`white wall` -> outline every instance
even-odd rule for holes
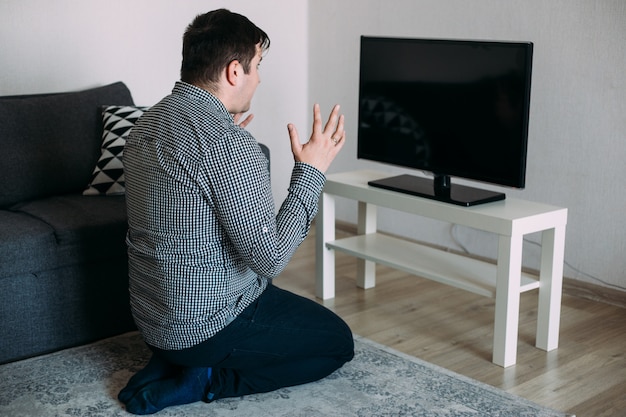
[[[0,0],[0,95],[6,95],[79,90],[123,80],[129,87],[137,104],[151,105],[170,92],[179,75],[183,31],[196,15],[221,7],[243,14],[268,33],[271,40],[271,47],[261,66],[261,81],[251,109],[256,118],[248,128],[259,141],[268,145],[272,152],[272,178],[277,203],[284,199],[293,163],[286,126],[288,122],[295,122],[304,138],[309,128],[308,115],[312,108],[307,95],[308,56],[307,49],[307,3],[303,1],[275,0],[243,0],[236,2],[197,0],[176,1],[172,0]]]
[[[322,103],[341,102],[348,119],[349,139],[332,171],[373,168],[391,172],[410,172],[356,159],[356,145],[359,45],[359,35],[512,40],[534,41],[534,59],[529,146],[526,190],[504,189],[508,196],[538,201],[569,208],[565,259],[576,268],[610,283],[626,287],[626,188],[626,2],[622,0],[593,1],[589,0],[473,0],[317,0],[310,2],[310,90],[319,92]],[[450,235],[450,225],[439,222],[417,220],[413,217],[381,210],[379,214],[379,225],[388,231],[459,249]],[[473,253],[494,258],[497,244],[494,236],[460,227],[456,231],[459,240]],[[355,204],[340,201],[337,215],[344,220],[355,222]],[[538,248],[533,245],[525,245],[525,265],[538,269]],[[599,283],[567,266],[565,276]],[[539,236],[530,236],[535,242]]]
[[[277,203],[284,199],[292,163],[285,126],[289,122],[296,123],[303,137],[309,136],[311,103],[320,101],[326,113],[335,102],[341,103],[348,119],[349,141],[331,170],[335,172],[372,167],[392,172],[405,172],[390,167],[356,160],[357,97],[358,93],[358,44],[360,35],[529,40],[535,43],[531,120],[527,185],[526,191],[505,190],[509,196],[545,202],[569,208],[566,253],[567,261],[586,273],[626,288],[626,232],[624,187],[626,151],[626,2],[622,0],[473,0],[279,0],[224,2],[208,0],[0,0],[0,95],[76,90],[122,80],[128,84],[137,104],[150,105],[169,92],[178,77],[182,32],[196,14],[223,6],[247,16],[270,34],[272,45],[261,69],[262,83],[253,102],[254,122],[249,126],[253,134],[272,149],[272,180]],[[449,225],[400,215],[388,216],[381,209],[380,224],[386,230],[458,249],[449,235]],[[495,257],[495,237],[467,229],[458,229],[458,237],[473,253]],[[340,219],[355,222],[354,205],[345,201],[338,206]],[[537,267],[537,249],[528,244],[525,265]],[[566,276],[594,282],[589,278],[566,267]]]

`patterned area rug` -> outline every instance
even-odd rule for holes
[[[447,416],[550,417],[567,415],[540,406],[492,387],[459,375],[362,338],[356,337],[356,354],[355,359],[324,380],[301,386],[283,389],[270,393],[216,401],[210,404],[198,403],[165,409],[156,416],[208,417],[253,416],[325,417],[374,416]],[[129,416],[115,397],[126,381],[148,361],[149,353],[137,332],[133,332],[92,344],[0,366],[0,416],[91,416]]]

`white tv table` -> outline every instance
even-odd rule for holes
[[[469,207],[458,206],[369,186],[368,181],[391,176],[377,171],[358,171],[329,175],[320,200],[320,206],[316,223],[316,294],[321,299],[335,298],[335,251],[341,251],[357,257],[357,286],[367,289],[375,286],[375,263],[381,263],[423,277],[482,295],[495,298],[495,321],[494,326],[493,363],[506,367],[516,364],[519,317],[520,293],[538,288],[538,312],[536,336],[536,347],[548,351],[558,348],[565,233],[568,209],[516,199],[511,199]],[[376,232],[376,206],[386,207],[417,215],[499,234],[497,265],[381,234]],[[335,241],[335,195],[358,201],[358,223],[356,236]],[[540,272],[538,277],[521,272],[523,235],[542,231],[542,246]]]

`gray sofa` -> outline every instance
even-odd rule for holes
[[[124,195],[83,195],[101,153],[103,125],[102,105],[133,105],[133,100],[129,90],[122,82],[81,92],[5,97],[0,98],[0,364],[104,338],[134,329],[134,325],[129,308],[125,235],[127,227]]]

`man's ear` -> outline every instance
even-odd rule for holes
[[[233,86],[237,84],[238,76],[240,76],[243,69],[241,65],[238,60],[232,60],[226,68],[226,80],[229,84]]]

